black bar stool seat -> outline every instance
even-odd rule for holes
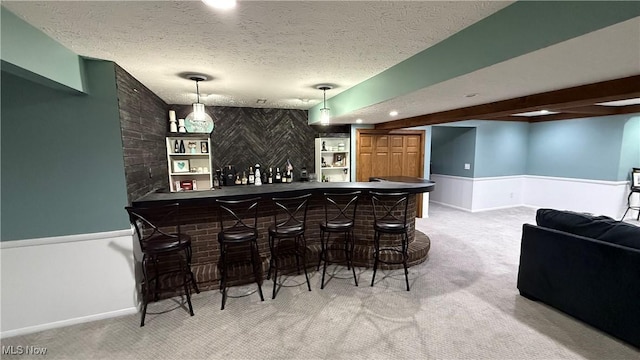
[[[305,235],[306,227],[306,218],[309,198],[312,194],[304,194],[306,195],[291,197],[274,197],[272,200],[274,207],[274,223],[268,228],[270,250],[271,254],[267,279],[271,278],[271,271],[274,270],[273,281],[273,288],[272,299],[275,299],[277,292],[277,275],[285,256],[288,256],[288,252],[282,249],[281,244],[282,240],[289,239],[293,240],[293,253],[295,256],[298,274],[300,274],[300,265],[301,259],[307,285],[309,291],[311,291],[310,283],[307,271],[306,253],[307,251]]]
[[[321,283],[321,289],[324,289],[326,271],[328,263],[346,263],[348,271],[350,268],[353,274],[355,285],[358,286],[357,276],[352,261],[355,242],[355,238],[353,232],[358,201],[361,191],[345,193],[323,193],[324,201],[325,219],[320,224],[321,246],[321,252],[319,257],[318,268],[323,262],[323,271]],[[330,245],[330,238],[332,234],[343,234],[343,242],[335,241]],[[335,258],[336,251],[344,251],[345,256],[344,260]]]
[[[194,315],[189,288],[193,286],[194,290],[199,293],[195,277],[191,269],[192,250],[191,245],[191,237],[181,231],[179,211],[180,207],[178,203],[168,205],[152,207],[125,207],[130,221],[134,228],[138,239],[142,256],[141,264],[143,276],[142,287],[142,300],[143,306],[140,326],[144,326],[148,304],[151,300],[151,288],[154,287],[153,300],[157,302],[161,289],[161,279],[177,273],[182,281],[176,284],[177,288],[183,287],[186,298],[190,315]]]
[[[221,231],[218,234],[218,240],[220,247],[220,260],[219,264],[221,271],[220,288],[222,295],[221,310],[224,310],[227,298],[228,280],[228,267],[231,261],[228,259],[230,248],[240,249],[242,255],[242,246],[249,246],[250,260],[253,272],[255,283],[256,281],[260,298],[262,302],[264,299],[261,287],[262,281],[262,277],[260,272],[261,264],[257,241],[258,237],[257,222],[257,211],[260,198],[250,198],[252,199],[234,200],[215,200],[219,207],[218,212],[219,223]]]
[[[370,191],[374,217],[374,265],[371,286],[374,285],[377,268],[379,263],[392,264],[402,264],[404,269],[406,286],[406,290],[410,291],[407,262],[408,258],[408,243],[409,245],[408,233],[409,227],[407,223],[407,214],[409,198],[407,192],[387,193]],[[380,240],[382,234],[400,235],[401,241],[400,246],[387,246],[381,247]],[[394,260],[388,259],[382,260],[380,255],[384,253],[396,253],[400,255],[400,260]]]

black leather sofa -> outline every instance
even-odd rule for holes
[[[606,217],[549,209],[538,209],[536,216],[537,226],[524,223],[517,286],[521,295],[535,301],[540,301],[626,342],[640,349],[640,227]]]

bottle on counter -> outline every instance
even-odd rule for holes
[[[247,185],[248,183],[248,179],[246,175],[246,171],[243,171],[243,174],[241,180],[241,184],[243,185]]]
[[[278,183],[282,182],[282,175],[281,175],[279,167],[277,167],[276,170],[274,181],[276,183]]]
[[[260,170],[260,166],[261,165],[257,164],[255,166],[255,185],[258,186],[262,185],[262,179]]]
[[[267,175],[267,181],[270,185],[271,184],[274,182],[273,176],[274,176],[272,168],[273,167],[269,167],[269,169]]]
[[[249,169],[248,180],[248,184],[250,185],[254,185],[256,177],[254,172],[253,167],[250,167]]]
[[[235,183],[236,185],[240,185],[241,183],[240,175],[236,175]]]

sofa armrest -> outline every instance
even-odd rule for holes
[[[525,224],[523,228],[520,261],[517,286],[523,296],[539,300],[587,323],[634,345],[640,348],[640,250],[609,243],[542,227]]]

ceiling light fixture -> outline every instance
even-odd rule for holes
[[[189,75],[189,79],[190,79],[196,82],[196,89],[197,99],[196,103],[193,103],[193,120],[200,121],[205,121],[205,108],[204,104],[200,103],[199,82],[207,80],[206,76],[200,75]]]
[[[236,0],[202,0],[205,4],[211,7],[218,9],[224,10],[234,8],[236,5]]]
[[[333,88],[332,86],[322,84],[324,85],[320,85],[316,86],[316,88],[323,91],[323,108],[320,109],[320,121],[322,125],[328,125],[330,122],[330,110],[326,105],[326,90],[329,90]]]

